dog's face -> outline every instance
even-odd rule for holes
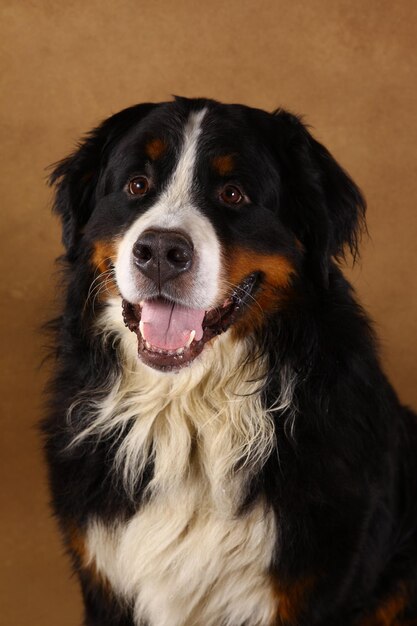
[[[208,100],[177,99],[173,102],[134,106],[110,118],[90,135],[77,152],[59,164],[52,177],[53,182],[59,180],[56,209],[62,216],[69,261],[75,264],[87,254],[91,280],[105,280],[109,289],[123,298],[123,313],[126,325],[136,333],[139,358],[153,368],[168,371],[190,365],[215,337],[231,327],[236,339],[256,331],[290,299],[298,279],[325,287],[330,258],[341,254],[345,243],[355,248],[358,223],[365,207],[359,191],[322,145],[316,142],[297,118],[280,110],[274,115],[239,105],[224,105]]]

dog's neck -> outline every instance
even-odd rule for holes
[[[191,466],[193,475],[200,476],[199,484],[210,490],[212,501],[222,506],[226,497],[231,506],[238,506],[229,488],[237,474],[250,474],[259,470],[273,449],[275,436],[273,411],[290,401],[288,385],[284,385],[286,396],[274,407],[266,408],[261,391],[264,382],[267,365],[265,356],[257,356],[253,341],[249,339],[236,341],[227,333],[215,339],[192,365],[176,372],[164,373],[153,370],[138,360],[134,335],[123,325],[120,300],[114,297],[96,322],[104,344],[116,338],[120,373],[107,382],[106,395],[92,405],[83,428],[74,438],[73,446],[89,436],[103,437],[118,432],[118,446],[115,462],[128,492],[133,495],[148,463],[153,463],[153,476],[148,487],[149,494],[153,497],[160,493],[174,493],[189,478]],[[87,397],[77,399],[70,409],[70,415],[74,412],[75,404],[88,402]]]

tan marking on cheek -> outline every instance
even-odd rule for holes
[[[114,263],[116,259],[116,242],[103,240],[104,241],[97,241],[94,243],[92,256],[91,261],[95,268],[99,270],[100,273],[103,273],[110,269]]]
[[[242,317],[233,327],[233,332],[238,338],[246,335],[261,325],[264,319],[265,313],[278,309],[284,298],[285,293],[290,286],[292,277],[296,272],[292,263],[285,255],[264,254],[242,248],[227,249],[225,256],[226,262],[226,279],[228,283],[226,287],[228,291],[239,284],[247,275],[260,270],[263,274],[263,279],[260,287],[254,295],[254,301],[250,300],[246,311]]]
[[[360,626],[405,626],[407,623],[398,618],[406,606],[407,598],[404,588],[400,593],[387,599],[370,615],[360,622]],[[417,624],[417,619],[415,623]]]
[[[212,159],[212,164],[213,168],[219,175],[223,176],[229,174],[233,171],[234,167],[234,160],[232,155],[224,155],[220,156],[217,156]]]
[[[153,161],[157,160],[159,158],[163,155],[167,148],[166,144],[163,140],[159,138],[155,138],[146,144],[145,151],[148,157]]]
[[[91,258],[91,262],[95,269],[94,284],[98,286],[94,289],[94,293],[97,288],[98,295],[101,299],[104,295],[111,296],[117,295],[118,291],[116,285],[112,268],[116,260],[117,255],[116,250],[117,242],[113,240],[109,241],[103,240],[94,243],[93,250]],[[100,284],[103,286],[100,288]]]

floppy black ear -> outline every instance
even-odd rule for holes
[[[53,211],[61,217],[63,230],[62,240],[67,250],[67,257],[71,258],[81,234],[81,230],[90,217],[94,207],[94,195],[101,168],[104,164],[111,148],[130,126],[138,122],[146,116],[156,105],[147,103],[127,108],[104,121],[100,126],[90,132],[71,155],[54,165],[52,173],[49,178],[50,185],[56,185],[56,193]]]
[[[279,132],[275,134],[275,150],[278,150],[281,174],[282,198],[280,209],[283,219],[293,230],[304,246],[313,271],[317,270],[325,284],[328,278],[329,263],[332,257],[337,259],[344,258],[346,249],[350,250],[354,258],[358,255],[358,244],[361,231],[364,226],[364,218],[366,203],[358,187],[336,161],[325,147],[312,137],[305,126],[296,116],[279,109],[275,114],[275,122]]]

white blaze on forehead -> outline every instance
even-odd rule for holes
[[[197,151],[198,139],[201,133],[201,124],[206,112],[206,108],[191,114],[186,124],[184,131],[184,141],[178,163],[171,180],[164,193],[161,199],[178,207],[190,200],[190,193],[192,189],[193,180]]]
[[[123,297],[134,304],[141,300],[140,285],[140,274],[133,264],[132,257],[132,248],[139,236],[147,229],[168,229],[184,231],[191,238],[194,248],[195,257],[190,277],[189,288],[187,294],[187,305],[194,308],[209,308],[215,304],[219,289],[220,265],[220,244],[210,220],[194,205],[193,192],[199,138],[202,131],[202,122],[206,112],[206,109],[191,113],[184,127],[183,140],[178,160],[171,177],[153,206],[134,222],[123,238],[119,246],[116,268],[116,279]]]

